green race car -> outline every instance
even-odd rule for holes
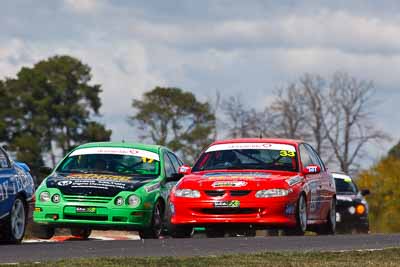
[[[70,228],[72,235],[87,239],[92,229],[111,230],[137,230],[142,238],[158,238],[163,230],[163,223],[166,216],[166,210],[169,192],[172,187],[183,176],[178,173],[178,169],[183,163],[176,155],[166,148],[161,146],[129,143],[101,142],[82,145],[71,151],[56,167],[37,189],[34,216],[35,227],[34,231],[39,238],[50,239],[54,234],[55,228]]]

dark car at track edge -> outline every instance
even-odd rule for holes
[[[337,193],[336,197],[337,201],[336,206],[336,217],[337,231],[340,233],[369,233],[369,222],[368,213],[369,211],[368,204],[365,198],[370,192],[368,189],[360,190],[359,189],[354,181],[349,175],[335,172],[332,174],[335,180]]]

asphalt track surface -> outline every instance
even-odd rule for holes
[[[229,254],[265,252],[266,251],[296,251],[300,252],[311,251],[335,251],[358,250],[372,250],[396,247],[400,247],[400,234],[388,235],[383,235],[375,234],[373,235],[347,235],[325,236],[298,236],[256,237],[246,238],[242,237],[228,238],[173,239],[143,240],[83,241],[68,241],[60,243],[24,243],[20,245],[0,245],[0,263],[11,263],[33,261],[45,261],[70,258],[105,257],[111,257],[170,256],[199,256]]]

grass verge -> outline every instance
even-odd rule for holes
[[[262,266],[291,266],[295,267],[300,266],[356,266],[400,266],[400,248],[387,249],[376,251],[323,252],[306,252],[302,253],[298,252],[294,253],[290,252],[270,252],[254,254],[244,254],[217,256],[191,257],[151,257],[135,258],[131,257],[121,258],[110,257],[106,258],[97,258],[71,259],[48,262],[34,263],[23,263],[18,266],[57,266],[62,267],[83,266],[87,267],[94,266],[161,266],[165,267],[170,266]]]

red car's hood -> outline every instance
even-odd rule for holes
[[[287,188],[289,185],[288,180],[299,175],[297,173],[285,172],[273,172],[251,171],[217,171],[213,172],[193,173],[184,177],[179,184],[178,188],[187,188],[205,190],[216,190],[220,189],[237,190],[245,189],[249,190],[253,190],[273,188]]]

